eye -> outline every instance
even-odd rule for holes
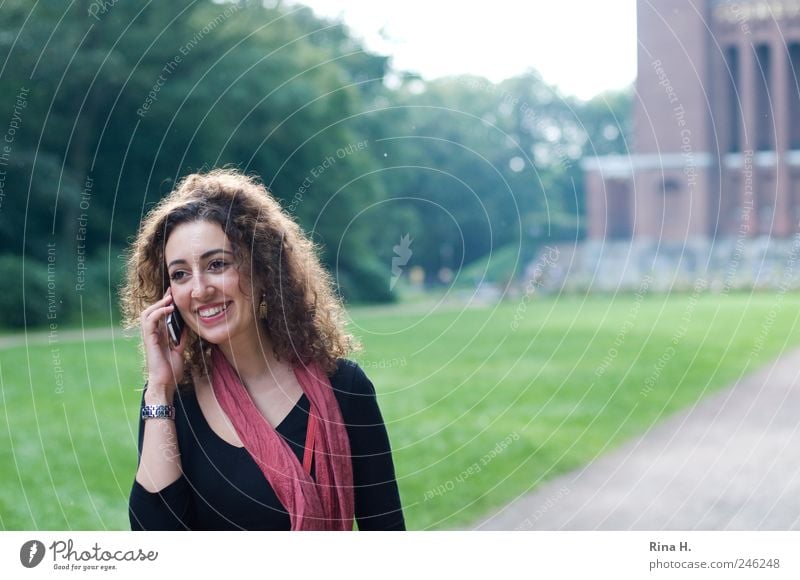
[[[227,262],[221,259],[214,259],[216,260],[212,260],[209,264],[209,269],[214,270],[218,270],[223,269],[226,265],[227,267]]]
[[[186,272],[180,270],[176,270],[178,271],[174,271],[170,276],[171,281],[178,281],[184,278],[186,273]]]

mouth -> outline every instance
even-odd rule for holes
[[[224,317],[226,312],[232,303],[230,300],[229,302],[198,308],[196,312],[200,321],[204,323],[209,323],[214,322]]]

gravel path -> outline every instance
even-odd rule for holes
[[[744,378],[732,386],[704,399],[694,407],[669,418],[638,439],[594,461],[583,469],[555,478],[530,495],[520,498],[474,527],[483,530],[800,530],[800,389],[796,386],[800,377],[800,348],[789,352],[764,368]]]

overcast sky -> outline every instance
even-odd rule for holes
[[[360,1],[352,0],[303,0],[319,15],[331,17],[341,16],[356,36],[362,38],[370,50],[392,56],[394,68],[419,72],[424,78],[472,73],[497,81],[520,73],[531,67],[537,69],[548,83],[556,85],[565,93],[587,98],[605,90],[625,87],[634,81],[636,70],[636,41],[635,0],[492,0],[488,2],[473,2],[449,0]]]

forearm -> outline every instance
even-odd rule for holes
[[[141,456],[135,480],[150,493],[155,493],[163,489],[181,477],[182,471],[177,433],[174,420],[169,419],[150,419],[144,422],[144,430],[141,448]],[[173,396],[168,389],[155,386],[149,386],[144,396],[144,403],[149,405],[173,404]]]

